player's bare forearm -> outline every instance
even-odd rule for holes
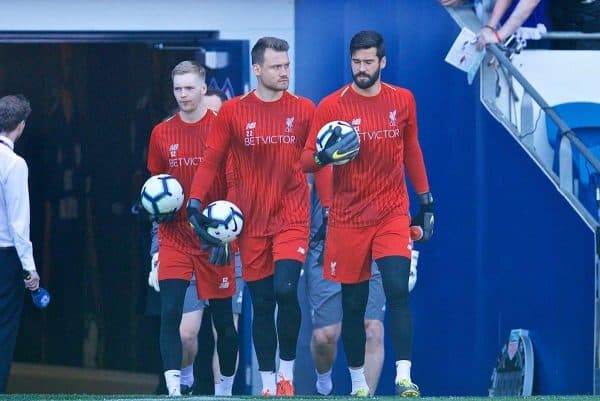
[[[497,0],[495,4],[489,19],[486,24],[492,27],[496,28],[508,8],[512,4],[512,0]]]
[[[519,2],[508,19],[498,31],[499,36],[504,40],[505,39],[516,31],[527,19],[532,13],[535,7],[539,4],[540,0],[520,0]]]

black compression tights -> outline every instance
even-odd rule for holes
[[[342,323],[342,333],[341,333],[344,351],[348,362],[348,366],[352,368],[360,367],[364,365],[364,361],[366,338],[364,323],[364,318],[369,292],[369,280],[354,284],[342,284],[342,308],[343,312]]]
[[[411,360],[412,353],[413,327],[409,301],[408,281],[410,270],[410,259],[399,256],[390,256],[377,259],[376,262],[381,273],[384,290],[386,297],[386,308],[389,314],[389,321],[393,348],[395,360]]]
[[[235,373],[236,362],[238,351],[238,335],[234,325],[232,311],[232,299],[230,297],[222,299],[212,299],[209,301],[212,318],[217,334],[217,342],[216,344],[221,374],[225,376],[233,376]]]
[[[275,263],[274,285],[275,291],[275,296],[278,308],[277,321],[277,330],[279,341],[279,348],[280,358],[287,361],[294,360],[296,356],[296,349],[301,321],[301,313],[298,298],[297,289],[302,263],[298,261],[285,259],[287,260],[280,260]]]
[[[300,310],[297,295],[297,285],[302,264],[294,260],[280,260],[275,263],[275,272],[273,276],[269,276],[259,280],[247,283],[251,295],[253,307],[253,320],[252,324],[254,345],[255,347],[260,371],[275,371],[275,356],[277,345],[277,339],[279,335],[280,358],[284,360],[294,360],[296,353],[296,346],[300,324]],[[278,307],[277,324],[276,332],[274,317],[276,302]]]
[[[160,280],[161,315],[160,338],[160,348],[164,370],[180,370],[182,361],[182,346],[179,328],[181,320],[185,295],[189,282],[185,280],[177,279]]]

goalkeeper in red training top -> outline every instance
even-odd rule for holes
[[[233,262],[229,256],[228,243],[213,247],[210,253],[203,249],[188,221],[184,211],[180,210],[175,215],[157,216],[159,245],[158,262],[158,283],[154,282],[153,287],[161,293],[161,311],[160,346],[166,384],[170,396],[180,396],[182,388],[185,392],[191,391],[193,380],[193,363],[198,345],[184,345],[183,356],[180,329],[185,295],[190,281],[195,275],[198,298],[210,300],[214,325],[217,332],[217,346],[220,365],[222,384],[217,395],[231,395],[236,366],[238,339],[232,316],[232,296],[235,292],[235,274]],[[187,197],[189,192],[197,165],[204,156],[206,138],[216,119],[216,113],[208,109],[202,100],[206,89],[204,68],[192,61],[182,61],[172,71],[173,93],[180,110],[170,118],[154,127],[150,139],[147,165],[151,174],[167,173],[175,177],[181,184]],[[227,194],[226,173],[222,167],[205,199],[209,202],[225,198]],[[201,320],[201,313],[185,313],[183,319],[187,326],[194,326],[197,333]]]
[[[364,316],[368,298],[371,260],[375,260],[381,272],[389,313],[396,368],[396,388],[400,396],[420,396],[418,386],[412,382],[410,375],[412,344],[412,320],[409,306],[408,287],[411,252],[410,225],[422,228],[421,241],[429,240],[433,231],[433,204],[422,154],[417,135],[416,110],[414,96],[407,90],[380,81],[380,72],[386,65],[384,41],[379,32],[363,31],[356,34],[350,42],[351,66],[354,81],[324,98],[317,108],[301,161],[305,172],[314,172],[331,163],[350,160],[347,164],[335,166],[323,171],[333,171],[332,199],[323,203],[330,204],[323,271],[326,278],[342,283],[342,338],[352,380],[352,395],[366,396],[370,393],[363,372],[365,341]],[[317,133],[322,126],[333,120],[341,120],[352,124],[359,135],[343,135],[338,142],[329,140],[326,147],[317,153],[315,144]],[[409,199],[405,179],[406,172],[419,198],[420,210],[411,222],[409,214]]]
[[[206,195],[220,164],[227,157],[231,158],[235,178],[236,202],[244,214],[245,222],[239,241],[243,277],[250,291],[253,305],[253,337],[262,383],[262,395],[293,396],[293,369],[296,353],[296,346],[300,325],[300,310],[297,295],[297,286],[308,245],[309,225],[307,180],[298,162],[305,143],[315,106],[311,101],[288,92],[289,72],[288,43],[282,39],[267,37],[259,39],[251,51],[252,67],[258,82],[257,89],[245,95],[230,100],[223,105],[210,132],[204,159],[196,172],[188,205],[189,219],[204,242],[210,246],[212,240],[205,230],[212,222],[200,213],[207,200]],[[277,341],[279,341],[279,371],[276,375],[275,360]],[[276,303],[278,307],[277,325],[274,316]]]

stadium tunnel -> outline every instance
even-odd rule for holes
[[[135,374],[131,380],[147,387],[142,392],[155,391],[147,385],[157,380],[161,369],[158,341],[159,297],[145,284],[149,263],[149,225],[135,220],[128,212],[147,176],[146,163],[147,144],[153,126],[173,113],[177,106],[172,95],[170,72],[174,65],[185,59],[196,59],[207,67],[207,83],[224,91],[231,97],[241,93],[248,88],[248,41],[219,40],[219,31],[172,32],[0,32],[0,93],[23,93],[31,100],[33,112],[28,122],[27,133],[17,144],[17,151],[27,159],[30,168],[31,232],[36,261],[43,283],[52,293],[52,306],[40,313],[28,301],[23,317],[14,360],[18,362],[60,366],[45,383],[41,369],[15,367],[9,388],[10,392],[72,392],[73,380],[84,384],[81,392],[122,392],[125,387],[99,380],[86,380],[93,375],[62,367],[87,367],[152,374],[151,379]],[[211,352],[212,333],[204,330],[199,352]],[[212,379],[202,374],[197,385],[212,393]],[[34,389],[20,386],[32,382],[22,378],[26,374],[38,375]],[[196,371],[205,373],[211,369],[209,363]],[[109,381],[117,375],[99,375]],[[60,371],[72,379],[61,378]]]

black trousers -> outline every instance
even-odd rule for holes
[[[23,281],[22,266],[15,248],[0,248],[0,393],[4,393],[6,389],[16,341],[21,314],[24,302],[24,295],[25,289]]]

